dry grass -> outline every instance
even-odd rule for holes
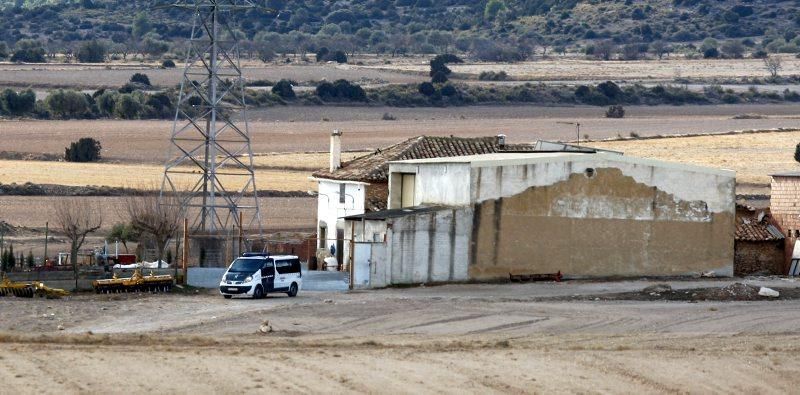
[[[253,161],[256,168],[274,168],[301,169],[311,171],[327,168],[329,165],[329,153],[271,153],[269,154],[261,154],[254,156]],[[365,152],[344,152],[342,155],[342,161],[348,161],[367,153]]]
[[[154,65],[133,63],[123,64],[116,63],[109,65],[66,64],[28,65],[0,64],[0,86],[36,87],[43,88],[68,87],[85,88],[119,87],[126,83],[135,72],[146,73],[154,85],[165,87],[174,86],[180,83],[183,71],[180,66],[173,69],[160,69]],[[277,65],[248,62],[243,68],[243,75],[248,80],[266,80],[275,81],[285,78],[300,82],[343,79],[357,81],[363,84],[378,83],[406,83],[422,81],[424,77],[404,74],[396,72],[356,67],[348,65],[319,64],[301,65]]]
[[[778,172],[799,170],[800,166],[793,159],[795,146],[800,142],[800,132],[778,132],[768,133],[658,139],[592,143],[592,146],[622,151],[627,155],[677,162],[688,163],[737,171],[737,182],[766,184],[770,182],[770,174]]]
[[[486,63],[473,63],[448,65],[455,73],[477,75],[484,71],[504,71],[514,78],[528,80],[594,80],[611,79],[640,80],[686,78],[719,78],[768,77],[769,73],[764,68],[763,61],[759,59],[740,59],[736,60],[724,59],[703,59],[689,60],[678,58],[659,61],[650,60],[630,61],[603,61],[595,60],[563,59],[555,57],[548,60],[508,64]],[[387,65],[365,66],[367,68],[420,73],[429,70],[429,65],[421,61],[416,63],[405,63]],[[783,75],[792,75],[800,73],[800,60],[788,55],[782,57]]]
[[[55,184],[73,186],[84,186],[88,185],[118,187],[132,187],[137,188],[143,185],[160,185],[163,173],[163,166],[157,165],[147,165],[91,163],[44,162],[28,161],[0,161],[0,182],[5,184],[16,183],[20,184],[28,182],[39,184]],[[310,172],[267,170],[256,170],[256,184],[260,190],[299,191],[316,190],[316,184],[309,179]],[[235,187],[242,187],[246,181],[245,177],[230,176],[226,179],[223,175],[224,181]],[[175,179],[176,185],[191,185],[196,176],[188,175],[178,175]]]

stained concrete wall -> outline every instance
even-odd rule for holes
[[[591,178],[584,174],[571,174],[568,179],[548,186],[530,188],[513,196],[483,201],[476,206],[473,227],[470,278],[479,280],[505,278],[510,274],[553,273],[560,271],[568,276],[661,276],[682,275],[714,270],[720,275],[732,275],[733,255],[734,217],[732,212],[713,213],[705,201],[684,201],[655,187],[636,182],[632,177],[623,175],[620,169],[598,169]]]
[[[735,172],[607,154],[553,154],[492,155],[435,160],[406,161],[392,164],[390,171],[417,172],[417,182],[429,186],[417,189],[416,203],[463,205],[463,194],[447,190],[463,188],[463,173],[469,169],[469,207],[474,207],[469,257],[468,278],[474,280],[508,278],[509,273],[525,274],[562,272],[572,276],[653,276],[684,275],[713,270],[719,275],[733,275],[734,199]],[[395,240],[393,246],[404,251],[414,246]],[[391,279],[415,280],[395,273]]]
[[[461,281],[468,280],[469,243],[472,221],[472,209],[466,207],[410,215],[379,221],[386,225],[386,242],[374,243],[372,249],[370,281],[370,287],[381,287],[390,285]],[[370,225],[373,230],[378,225]]]

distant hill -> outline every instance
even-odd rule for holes
[[[261,52],[308,52],[322,46],[339,47],[346,52],[401,52],[434,53],[454,50],[473,53],[498,60],[517,60],[548,49],[585,51],[601,42],[610,42],[620,47],[626,45],[644,50],[657,41],[678,47],[712,38],[718,42],[735,41],[750,52],[762,48],[774,52],[797,52],[800,45],[800,1],[734,0],[625,0],[615,1],[583,0],[361,0],[339,1],[300,0],[266,0],[258,3],[282,11],[277,16],[261,10],[250,10],[236,15],[236,25],[242,36]],[[9,46],[22,39],[41,39],[52,51],[69,50],[77,42],[95,39],[104,40],[115,52],[141,50],[141,42],[149,34],[151,44],[168,51],[168,45],[186,39],[191,29],[191,20],[185,11],[174,9],[151,10],[152,5],[170,3],[165,1],[88,0],[0,0],[0,33]]]

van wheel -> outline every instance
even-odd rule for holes
[[[225,299],[231,299],[232,297],[232,295],[223,295]]]
[[[262,299],[264,296],[263,290],[261,286],[260,285],[256,287],[253,298],[256,299]]]
[[[289,290],[287,294],[288,294],[289,297],[294,297],[297,295],[298,291],[298,287],[296,283],[292,283]]]

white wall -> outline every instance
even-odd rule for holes
[[[344,221],[339,219],[346,216],[362,214],[365,212],[365,198],[366,184],[351,182],[344,182],[329,180],[319,180],[317,237],[320,238],[319,229],[323,223],[327,225],[327,239],[336,239],[336,229],[344,229]],[[340,204],[340,185],[345,184],[345,202]],[[334,242],[328,241],[327,247]],[[344,236],[349,239],[349,234]]]
[[[399,178],[402,173],[416,173],[414,206],[425,205],[447,205],[460,206],[470,204],[470,163],[442,163],[435,166],[429,165],[424,166],[401,164],[392,164],[390,168],[390,181]],[[391,190],[398,187],[402,183],[389,181],[390,199],[395,200],[401,198],[401,194]],[[399,202],[391,201],[388,206],[394,208],[400,207]]]

